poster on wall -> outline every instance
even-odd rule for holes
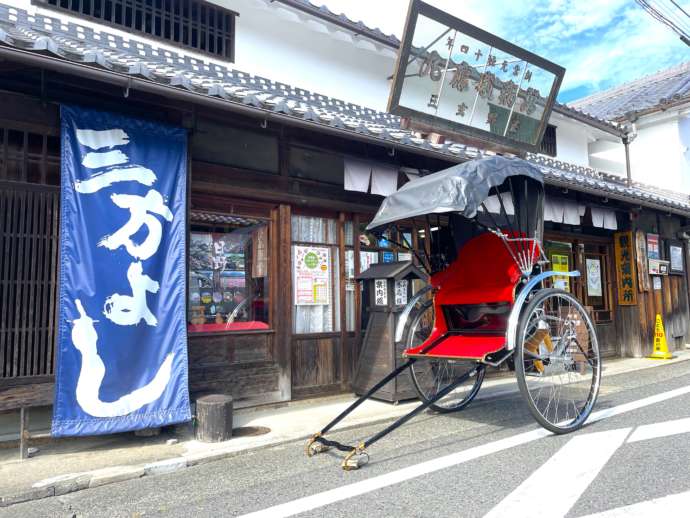
[[[660,291],[662,288],[662,281],[661,277],[657,276],[654,276],[653,279],[653,289],[656,291]]]
[[[360,272],[363,272],[370,268],[371,265],[378,263],[379,256],[378,252],[360,251]]]
[[[345,250],[345,287],[346,291],[355,291],[355,273],[354,254],[354,250]]]
[[[657,260],[661,259],[660,255],[659,244],[659,235],[657,234],[647,233],[647,253],[648,259]]]
[[[636,282],[636,267],[634,255],[633,240],[633,233],[629,231],[627,232],[618,232],[614,233],[614,246],[616,269],[616,273],[618,300],[619,305],[636,305],[637,301],[636,297],[637,293]]]
[[[186,221],[187,132],[183,129],[116,114],[62,105],[61,110],[61,211],[59,303],[55,397],[51,432],[54,437],[105,434],[157,427],[190,420],[185,302],[186,294]],[[193,287],[192,300],[213,302],[216,296],[205,277],[201,276]]]
[[[552,270],[556,272],[569,272],[569,256],[565,254],[552,254],[551,256]],[[554,276],[553,281],[554,287],[560,289],[567,291],[570,291],[569,277],[565,276]]]
[[[683,247],[681,242],[671,241],[669,245],[670,273],[679,274],[684,273]]]
[[[295,288],[294,299],[296,305],[328,305],[330,300],[330,251],[329,247],[293,246],[294,254],[293,260],[294,270],[294,284]]]
[[[587,282],[587,288],[588,296],[593,297],[602,297],[601,263],[599,259],[586,258]]]

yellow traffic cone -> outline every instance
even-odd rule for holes
[[[656,317],[654,339],[654,352],[647,358],[654,359],[672,359],[673,355],[669,352],[662,320],[661,315],[657,313]]]

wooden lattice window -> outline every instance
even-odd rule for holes
[[[42,376],[51,376],[54,370],[53,364],[55,333],[59,213],[59,191],[55,189],[17,184],[11,186],[0,181],[0,379]]]
[[[129,31],[134,31],[229,60],[234,62],[235,40],[235,19],[238,13],[198,0],[33,0],[38,4],[70,12],[77,15],[123,28]]]
[[[557,154],[556,126],[548,124],[546,128],[540,147],[540,152],[547,155],[555,157]]]
[[[54,375],[54,348],[57,293],[59,202],[59,141],[56,135],[0,125],[0,381],[30,379]]]

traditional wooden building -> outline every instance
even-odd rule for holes
[[[0,411],[52,403],[58,255],[60,173],[60,103],[72,103],[174,123],[189,129],[189,192],[188,325],[191,393],[222,392],[232,394],[240,407],[348,391],[368,316],[362,305],[362,289],[354,278],[371,263],[411,259],[411,252],[363,231],[382,198],[408,180],[481,155],[483,150],[402,129],[397,117],[214,64],[201,63],[182,52],[161,51],[145,40],[127,39],[91,27],[0,4],[0,213]],[[526,156],[544,170],[548,186],[546,249],[555,268],[582,270],[583,278],[560,286],[575,292],[592,310],[605,354],[642,356],[651,352],[654,316],[662,313],[673,348],[682,348],[689,338],[686,225],[690,216],[690,199],[541,155]],[[414,247],[421,247],[429,223],[412,222],[402,230]],[[621,235],[629,236],[628,247],[635,260],[625,264],[617,254]],[[299,269],[303,261],[319,261],[321,275],[310,277]],[[653,265],[668,259],[668,275],[649,276],[650,253]]]

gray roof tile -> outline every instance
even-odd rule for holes
[[[230,104],[250,106],[258,111],[277,113],[289,124],[291,119],[305,120],[351,132],[353,136],[363,134],[382,145],[394,143],[413,152],[423,150],[450,161],[466,160],[491,153],[448,140],[442,144],[434,144],[401,127],[399,117],[322,95],[216,64],[209,63],[177,52],[156,50],[150,43],[107,34],[104,29],[98,31],[72,23],[64,23],[43,15],[29,16],[27,12],[0,3],[0,46],[55,56],[67,61],[88,65],[185,89],[199,96],[215,96]],[[548,183],[607,196],[614,195],[633,203],[645,201],[647,205],[668,209],[690,216],[690,197],[639,184],[628,187],[620,177],[530,153],[527,158],[542,169]]]
[[[583,111],[593,116],[613,120],[621,120],[632,114],[662,110],[665,106],[679,102],[686,101],[690,102],[690,60],[677,66],[663,70],[605,91],[599,92],[569,104],[570,108]]]

